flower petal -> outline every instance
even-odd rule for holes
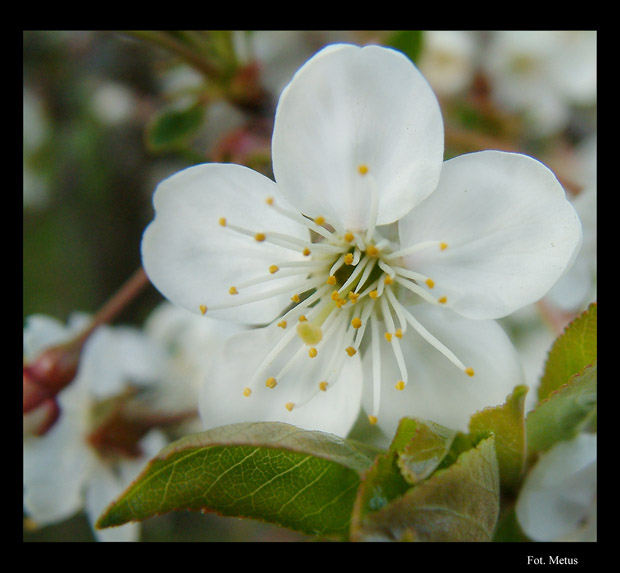
[[[336,345],[317,345],[318,353],[313,359],[309,357],[308,348],[291,329],[296,326],[289,326],[284,330],[274,326],[240,333],[230,338],[208,375],[201,391],[200,404],[200,413],[205,429],[231,423],[255,421],[277,421],[289,423],[305,429],[323,431],[345,436],[354,424],[360,409],[362,372],[358,356],[349,357]],[[342,370],[337,378],[329,383],[325,391],[320,390],[319,383],[325,380],[331,371],[332,359],[337,349],[343,353],[344,359]],[[268,359],[269,354],[286,335],[291,339],[272,360]],[[277,375],[290,359],[293,359],[290,370],[282,376]],[[277,385],[273,388],[267,386],[265,381],[274,376]],[[243,392],[245,387],[251,388],[251,395],[245,396]],[[266,357],[269,363],[266,368],[260,368]],[[286,404],[296,405],[289,411]]]
[[[595,516],[596,506],[597,462],[597,435],[581,434],[572,440],[560,442],[542,456],[528,475],[521,490],[516,506],[516,513],[519,523],[527,535],[535,541],[556,541],[577,535],[580,528]]]
[[[25,438],[23,444],[23,465],[24,507],[27,513],[39,524],[44,525],[64,520],[83,508],[83,490],[96,464],[95,458],[83,439],[87,414],[84,384],[74,383],[58,395],[62,414],[55,425],[44,436]]]
[[[581,241],[581,224],[563,189],[551,171],[539,162],[525,155],[495,151],[485,151],[459,156],[445,163],[437,190],[410,214],[398,223],[402,248],[425,241],[443,242],[448,246],[443,250],[434,245],[409,255],[404,259],[407,267],[432,278],[435,284],[433,292],[447,297],[447,304],[458,313],[471,318],[499,318],[541,298],[553,285],[572,263]]]
[[[290,249],[254,239],[254,233],[280,232],[307,241],[310,233],[306,227],[281,214],[265,202],[270,196],[283,203],[273,182],[260,174],[242,166],[230,164],[203,164],[186,169],[161,182],[154,194],[155,218],[144,233],[142,244],[143,264],[150,279],[168,299],[197,314],[201,308],[243,302],[245,298],[254,298],[265,292],[299,282],[299,277],[280,278],[249,287],[247,293],[240,293],[237,299],[232,299],[229,289],[246,281],[269,275],[269,266],[287,261],[303,259],[302,249]],[[212,317],[257,324],[272,320],[289,303],[290,293],[211,312]],[[248,229],[250,236],[234,230],[233,225]]]
[[[272,156],[275,179],[286,198],[302,212],[311,217],[322,216],[338,230],[364,230],[372,217],[373,193],[378,193],[377,224],[387,224],[397,220],[428,195],[436,185],[443,157],[443,122],[437,101],[427,82],[407,57],[397,51],[377,46],[360,47],[341,44],[330,46],[317,54],[299,70],[282,93],[277,108],[272,144]],[[361,164],[369,168],[365,177],[357,170]]]
[[[418,417],[438,423],[457,430],[467,431],[470,416],[485,407],[503,403],[515,386],[523,382],[523,374],[517,353],[504,331],[495,321],[476,321],[463,318],[447,309],[423,305],[419,305],[410,309],[411,314],[432,334],[458,357],[466,366],[474,369],[475,374],[471,378],[451,362],[440,352],[419,336],[412,327],[408,327],[399,343],[403,352],[409,380],[404,390],[396,390],[395,385],[402,376],[390,343],[381,338],[381,384],[380,407],[377,425],[389,436],[395,432],[399,420],[403,417]],[[363,405],[369,413],[373,408],[372,383],[365,379]],[[370,352],[363,357],[364,373],[372,372]]]

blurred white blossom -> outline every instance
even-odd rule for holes
[[[102,326],[85,342],[76,378],[56,396],[60,407],[60,417],[44,436],[23,436],[23,459],[24,511],[37,524],[43,526],[62,521],[80,511],[85,511],[97,539],[104,541],[137,541],[139,534],[139,525],[134,524],[98,531],[94,530],[94,523],[107,506],[124,490],[143,468],[145,463],[167,443],[164,435],[159,430],[151,430],[137,443],[135,452],[124,454],[121,449],[97,446],[94,438],[101,422],[109,412],[114,400],[131,391],[150,385],[156,378],[163,362],[159,347],[153,344],[138,330],[128,327],[113,327]],[[29,318],[24,331],[24,358],[32,359],[49,346],[70,340],[86,323],[86,317],[73,316],[66,327],[54,319],[38,315]]]
[[[534,541],[596,541],[597,535],[596,519],[597,495],[597,434],[582,433],[572,440],[559,442],[541,456],[529,473],[521,489],[516,506],[516,513],[518,521],[525,534]]]
[[[540,136],[556,133],[567,125],[573,106],[590,106],[596,104],[597,86],[597,31],[540,31],[536,30],[524,31],[492,31],[491,39],[485,50],[482,64],[490,79],[493,99],[502,107],[510,112],[523,113],[531,132]]]

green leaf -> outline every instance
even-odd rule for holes
[[[162,109],[151,119],[146,130],[146,141],[149,148],[154,151],[162,151],[180,148],[186,145],[188,141],[199,129],[204,121],[205,113],[205,108],[199,101],[185,108],[181,108],[174,106]]]
[[[538,397],[539,401],[544,399],[567,382],[573,376],[582,371],[584,367],[593,364],[597,357],[597,303],[592,303],[588,309],[570,323],[562,334],[555,341],[549,353],[544,372],[538,391]]]
[[[403,495],[386,504],[377,511],[368,512],[356,521],[352,519],[351,538],[357,541],[389,540],[410,541],[491,541],[499,510],[499,476],[494,444],[495,436],[490,436],[475,447],[463,453],[454,464],[445,469],[439,470],[426,480],[411,488]]]
[[[413,485],[429,477],[438,467],[448,454],[455,438],[457,432],[433,422],[417,420],[415,432],[408,443],[400,450],[398,458],[398,465],[404,478]]]
[[[525,398],[529,388],[525,386],[517,386],[502,405],[488,408],[474,414],[471,418],[469,426],[470,433],[475,441],[492,434],[496,437],[495,443],[501,482],[504,486],[510,489],[516,489],[521,479],[525,465],[526,457],[525,418],[524,412]]]
[[[386,45],[401,51],[405,54],[415,63],[419,58],[422,52],[423,46],[423,31],[419,30],[404,30],[400,31],[395,31],[387,38]]]
[[[526,419],[526,426],[528,449],[530,453],[548,450],[552,446],[559,441],[571,439],[584,429],[592,429],[596,423],[597,405],[597,361],[592,366],[587,366],[580,372],[538,404],[528,415]]]
[[[361,473],[371,465],[373,460],[350,442],[324,432],[306,431],[284,423],[243,423],[222,427],[185,437],[163,449],[147,466],[140,476],[100,518],[96,527],[103,528],[141,520],[178,509],[189,510],[214,511],[223,515],[258,519],[310,534],[344,534],[347,529]]]

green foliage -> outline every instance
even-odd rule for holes
[[[532,453],[547,450],[559,441],[571,439],[582,430],[596,430],[597,402],[597,303],[592,303],[587,310],[569,324],[563,333],[555,342],[550,351],[541,382],[539,393],[539,402],[534,410],[529,413],[526,420],[528,451]]]
[[[151,120],[147,126],[146,133],[146,141],[149,148],[154,151],[164,151],[182,148],[188,145],[188,141],[196,134],[203,124],[205,113],[204,107],[199,101],[184,108],[174,106],[161,109]]]
[[[569,324],[563,333],[555,342],[550,351],[538,393],[538,399],[543,400],[552,392],[564,385],[573,376],[582,371],[585,367],[594,363],[597,358],[597,303],[592,303],[587,310]]]
[[[491,541],[499,510],[499,476],[493,438],[492,436],[461,455],[456,462],[446,469],[438,471],[427,480],[408,490],[376,511],[364,513],[361,517],[354,519],[351,535],[353,540],[364,541],[392,540],[403,541]]]
[[[520,481],[525,466],[526,456],[526,441],[524,412],[525,398],[529,388],[525,386],[517,386],[502,405],[486,409],[473,415],[469,425],[471,435],[478,439],[491,435],[496,437],[496,449],[498,460],[501,483],[509,489],[516,489]]]
[[[372,461],[351,443],[325,433],[305,431],[283,423],[246,423],[226,426],[183,438],[167,447],[150,463],[137,480],[102,516],[98,524],[100,528],[118,525],[179,509],[214,511],[221,514],[260,519],[311,534],[336,534],[346,532],[352,505],[360,480],[360,474]]]
[[[422,52],[423,46],[423,31],[419,30],[403,30],[394,32],[386,39],[386,45],[401,51],[409,57],[414,63],[417,62]]]

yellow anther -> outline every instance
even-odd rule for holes
[[[300,298],[299,295],[296,294],[291,297],[291,301],[296,302],[294,303],[298,303],[300,302]]]
[[[356,350],[356,349],[350,346],[345,349],[348,355],[351,356],[355,355],[357,351]]]
[[[220,217],[218,222],[220,226],[226,226],[227,222],[226,218],[224,217]]]
[[[316,357],[318,353],[317,349],[315,347],[311,347],[308,352],[309,357],[312,358]]]
[[[276,265],[271,265],[269,268],[269,272],[272,274],[274,274],[279,271],[279,267]]]
[[[309,256],[311,253],[310,249],[306,247],[305,249],[304,247],[303,254],[305,256]]]
[[[396,383],[395,388],[398,390],[402,390],[404,389],[406,385],[404,381],[402,380],[401,380]]]
[[[345,232],[344,239],[345,241],[350,243],[351,242],[354,240],[354,234],[351,232],[347,232],[346,234]]]
[[[352,291],[350,291],[348,295],[348,297],[353,305],[354,304],[355,304],[359,298],[360,294]]]
[[[301,322],[297,324],[297,333],[304,343],[309,346],[314,346],[318,344],[322,339],[322,331],[321,327],[315,324],[305,321],[307,322]]]
[[[328,386],[328,382],[326,381],[321,381],[319,384],[319,389],[322,391],[326,391],[326,390]]]
[[[336,277],[332,275],[331,276],[330,275],[326,281],[326,284],[332,285],[336,284]]]
[[[235,286],[231,286],[229,289],[229,294],[234,295],[238,294],[238,291]]]
[[[305,322],[307,321],[307,317],[304,315],[300,315],[298,320],[299,320],[300,324],[301,322]]]
[[[283,320],[278,323],[277,322],[277,326],[283,328],[283,329],[287,327],[287,321]]]
[[[374,425],[376,424],[378,420],[376,416],[372,415],[368,416],[368,417],[370,424]]]
[[[266,381],[266,386],[273,389],[274,388],[276,387],[277,383],[276,379],[273,377],[269,377]]]
[[[346,305],[346,299],[339,299],[335,301],[338,308],[341,308]]]
[[[353,258],[354,258],[352,253],[347,253],[347,255],[345,255],[344,262],[348,265],[352,265],[353,263]]]
[[[379,249],[374,245],[369,245],[366,249],[366,251],[365,251],[367,255],[373,257],[378,255],[379,253]]]
[[[474,369],[470,367],[469,367],[465,369],[465,373],[469,376],[471,377],[474,376]]]
[[[445,296],[443,296],[438,299],[438,301],[439,303],[444,304],[447,302],[447,297]]]
[[[317,225],[322,225],[325,223],[325,219],[323,216],[319,216],[315,218],[314,221]]]
[[[353,318],[351,322],[351,326],[356,329],[358,329],[362,326],[362,322],[360,318],[356,317],[354,318]]]
[[[440,250],[444,250],[448,248],[448,244],[444,242],[441,242],[439,246],[440,248]]]
[[[274,204],[274,198],[272,197],[267,197],[265,201],[270,206]]]
[[[370,292],[369,293],[369,297],[373,299],[376,299],[378,296],[378,291],[376,289]]]
[[[391,342],[392,338],[392,333],[388,332],[386,332],[384,336],[388,342]]]
[[[261,242],[265,240],[266,236],[264,233],[260,233],[260,232],[255,234],[254,238],[257,242]]]
[[[429,278],[425,280],[426,285],[430,288],[433,288],[435,284],[433,280]]]
[[[250,396],[252,392],[250,388],[246,387],[243,390],[243,394],[245,397],[249,397]]]
[[[205,315],[207,311],[207,307],[205,305],[201,305],[200,304],[199,309],[202,315]]]
[[[399,328],[395,331],[394,335],[398,338],[402,338],[403,334],[402,330],[403,329]]]
[[[368,173],[369,169],[367,165],[365,164],[360,164],[358,167],[358,173],[362,175],[366,175]]]
[[[336,290],[332,292],[331,296],[331,300],[333,301],[337,301],[341,299],[339,292]]]
[[[294,407],[294,403],[290,402],[288,402],[285,404],[285,408],[291,412]]]
[[[385,277],[384,281],[385,285],[389,285],[393,284],[394,280],[391,276],[386,274]]]

